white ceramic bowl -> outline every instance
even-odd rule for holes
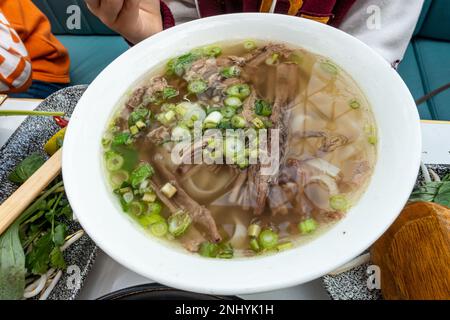
[[[238,294],[259,292],[296,285],[321,276],[345,263],[365,250],[383,233],[399,214],[411,191],[418,171],[421,151],[421,139],[418,113],[409,91],[394,69],[381,57],[366,45],[340,30],[309,20],[281,15],[255,14],[227,15],[198,20],[169,29],[146,40],[127,51],[106,68],[89,87],[79,102],[71,119],[65,139],[63,155],[63,176],[69,200],[80,222],[91,238],[109,255],[123,265],[142,275],[169,286],[196,292],[220,294]],[[359,202],[345,217],[326,233],[305,245],[271,256],[227,260],[203,258],[169,246],[146,235],[123,214],[115,198],[111,195],[105,180],[101,162],[101,138],[113,110],[133,84],[150,70],[167,59],[199,46],[222,41],[250,38],[286,42],[328,57],[348,72],[359,85],[371,103],[379,130],[378,159],[369,187]]]

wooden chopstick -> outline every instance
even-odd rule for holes
[[[36,198],[61,171],[62,161],[62,149],[60,149],[49,159],[30,177],[7,199],[0,206],[0,235],[5,231]]]

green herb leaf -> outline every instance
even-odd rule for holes
[[[54,247],[50,254],[50,266],[56,269],[65,269],[66,267],[66,263],[65,261],[62,253],[59,246],[55,246],[57,247]]]
[[[35,244],[30,252],[26,256],[26,265],[28,270],[32,273],[38,275],[45,273],[48,269],[48,266],[50,262],[50,254],[54,247],[51,232],[48,232],[42,236]]]
[[[53,241],[56,246],[60,246],[64,244],[66,235],[67,233],[67,227],[65,224],[59,223],[54,229],[53,237]]]
[[[26,181],[31,175],[45,163],[45,158],[41,155],[37,153],[33,153],[18,164],[8,177],[10,181],[17,183],[22,183]]]
[[[25,257],[19,236],[19,225],[18,221],[8,228],[8,229],[0,238],[0,300],[22,299],[25,285],[25,276],[26,272],[25,265]]]

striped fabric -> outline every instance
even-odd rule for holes
[[[30,85],[32,71],[31,62],[26,49],[15,30],[11,26],[1,11],[0,12],[0,92],[17,92],[22,91]]]

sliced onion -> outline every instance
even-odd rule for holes
[[[306,161],[305,163],[321,171],[334,178],[336,178],[340,172],[340,169],[337,167],[328,162],[327,161],[320,158],[316,158]]]

